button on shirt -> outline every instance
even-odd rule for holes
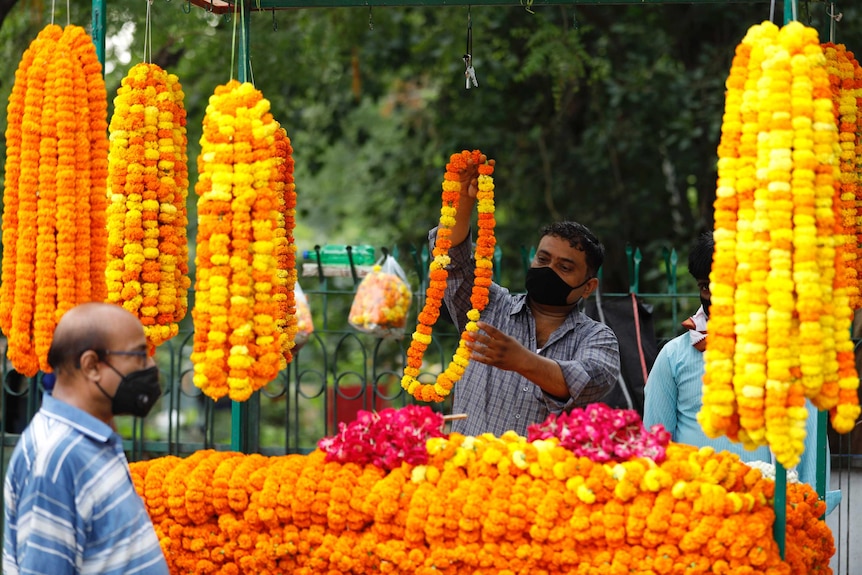
[[[5,522],[2,571],[7,575],[28,575],[33,574],[168,575],[169,571],[157,537],[143,502],[135,490],[120,438],[108,425],[83,411],[46,395],[41,408],[22,435],[11,457],[5,483]]]
[[[551,335],[539,352],[543,356],[554,360],[560,365],[571,397],[563,400],[548,395],[537,385],[513,371],[505,371],[473,361],[469,363],[462,377],[453,387],[453,412],[468,414],[466,419],[452,421],[452,431],[467,435],[478,435],[488,432],[498,436],[511,429],[525,437],[529,425],[543,422],[551,413],[558,414],[577,406],[583,406],[601,399],[615,384],[620,369],[618,342],[612,330],[575,309]],[[500,285],[492,284],[489,289],[489,303],[481,314],[482,321],[494,326],[530,349],[538,349],[534,319],[525,295],[514,295]],[[444,301],[459,330],[463,331],[467,321],[466,314],[472,307],[470,300],[473,281],[474,264],[470,240],[451,248],[447,289]],[[436,238],[436,227],[428,234],[432,249]]]

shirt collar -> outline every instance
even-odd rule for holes
[[[41,410],[46,417],[62,422],[74,428],[83,434],[99,442],[108,443],[115,434],[109,425],[86,412],[80,409],[46,394],[43,397]]]

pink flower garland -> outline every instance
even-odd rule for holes
[[[633,410],[613,409],[604,404],[599,403],[556,416],[551,414],[544,423],[529,425],[527,441],[557,438],[560,446],[572,451],[575,455],[587,457],[594,462],[621,461],[637,457],[645,457],[660,463],[665,459],[665,449],[671,437],[662,425],[653,425],[649,431],[645,429],[637,412]]]
[[[403,462],[413,465],[421,465],[428,462],[428,453],[426,449],[426,440],[433,437],[444,437],[442,430],[444,421],[442,415],[425,406],[409,405],[401,409],[387,408],[377,412],[359,411],[356,420],[349,424],[339,423],[338,435],[321,439],[317,446],[326,453],[326,461],[331,461],[344,463],[351,462],[361,465],[372,464],[387,470],[396,469]]]

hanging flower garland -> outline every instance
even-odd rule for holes
[[[832,409],[833,427],[846,429],[860,412],[855,397],[858,380],[852,359],[850,291],[844,265],[851,261],[843,246],[852,233],[835,234],[836,225],[850,223],[849,197],[843,199],[838,159],[842,154],[825,58],[815,30],[793,21],[780,29],[768,22],[751,28],[743,41],[751,50],[738,49],[733,68],[745,61],[746,70],[731,72],[723,132],[742,134],[736,157],[731,146],[719,147],[719,181],[716,206],[716,249],[711,282],[713,304],[705,357],[704,402],[698,418],[708,436],[728,435],[749,446],[768,445],[785,467],[795,466],[804,448],[808,397],[819,409]],[[755,167],[751,177],[740,175],[751,164]],[[732,373],[733,386],[727,386],[728,373]],[[725,198],[737,197],[735,206]],[[731,89],[743,85],[742,94]]]
[[[155,64],[141,63],[132,67],[122,82],[114,102],[115,109],[110,126],[109,185],[107,269],[108,301],[119,304],[138,317],[143,325],[151,353],[163,342],[177,335],[179,322],[186,315],[190,282],[188,275],[187,216],[186,202],[188,190],[186,115],[183,105],[184,94],[176,76],[170,75]]]
[[[40,32],[23,56],[10,97],[7,120],[7,164],[4,195],[2,287],[0,291],[0,326],[8,340],[8,356],[16,370],[30,377],[40,370],[49,371],[47,352],[57,320],[69,309],[81,302],[105,300],[105,250],[107,235],[105,224],[107,157],[107,110],[106,91],[93,41],[80,26],[48,26]]]
[[[707,349],[704,353],[705,365],[703,407],[697,418],[707,435],[714,436],[724,434],[734,440],[746,439],[745,432],[740,439],[740,414],[737,406],[739,378],[735,373],[734,357],[737,350],[734,318],[739,314],[744,318],[750,314],[744,297],[737,301],[736,294],[750,293],[750,248],[753,238],[752,220],[756,179],[755,166],[759,128],[756,84],[761,76],[761,65],[765,57],[763,45],[777,34],[778,28],[769,23],[750,28],[737,48],[726,85],[727,92],[721,139],[718,150],[718,175],[715,206],[715,252],[710,276],[712,297]],[[762,402],[754,388],[751,399],[742,396],[743,407],[750,418],[756,419],[762,411]],[[749,378],[748,385],[754,384],[753,378]]]
[[[197,235],[195,305],[192,311],[195,331],[192,358],[194,366],[194,383],[214,400],[227,395],[234,401],[245,401],[255,391],[273,380],[284,366],[285,334],[279,319],[281,308],[280,296],[287,296],[284,283],[291,276],[280,271],[281,262],[290,263],[290,245],[286,256],[282,244],[288,240],[277,231],[287,214],[284,192],[287,188],[278,173],[286,158],[275,151],[280,127],[269,112],[269,102],[251,84],[232,81],[216,88],[206,112],[198,164],[199,178],[197,185],[199,222]]]
[[[273,183],[274,189],[280,190],[279,194],[281,198],[277,217],[278,221],[275,231],[275,252],[277,260],[279,281],[275,288],[275,298],[278,304],[277,324],[281,337],[281,348],[286,362],[290,363],[293,358],[293,352],[299,327],[295,289],[297,282],[296,257],[296,245],[293,233],[296,223],[296,207],[297,195],[295,191],[293,149],[285,128],[279,128],[275,134],[274,156],[277,160]]]
[[[856,153],[857,141],[860,137],[857,113],[857,91],[855,78],[859,64],[845,46],[825,43],[823,48],[827,63],[834,114],[839,128],[839,148],[838,152],[840,175],[836,185],[838,213],[839,217],[835,230],[840,231],[837,248],[841,251],[844,273],[838,278],[846,288],[854,309],[858,309],[862,303],[859,291],[859,280],[857,276],[856,215],[856,199],[860,193],[858,189],[860,177],[856,164]]]
[[[493,180],[494,160],[489,160],[477,150],[470,152],[465,150],[450,157],[443,183],[442,204],[436,243],[433,252],[434,258],[429,267],[429,285],[426,291],[426,302],[418,317],[418,323],[407,352],[407,363],[401,383],[402,387],[419,400],[429,402],[442,401],[450,392],[453,386],[462,376],[470,359],[470,351],[466,345],[472,332],[478,331],[476,323],[488,302],[488,293],[492,278],[494,248],[496,244],[494,233],[494,184]],[[479,171],[477,199],[478,221],[478,235],[476,243],[474,281],[471,296],[472,309],[467,313],[468,323],[460,338],[458,347],[448,367],[438,375],[434,384],[423,384],[418,379],[425,351],[432,341],[432,329],[438,318],[445,291],[448,274],[446,268],[450,262],[448,253],[451,247],[451,231],[458,208],[461,187],[460,175],[467,167],[468,161],[472,161]]]

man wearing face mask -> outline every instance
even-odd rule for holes
[[[161,394],[158,369],[147,351],[147,342],[139,319],[118,305],[88,302],[68,310],[59,321],[47,357],[56,379],[52,395],[42,397],[42,406],[22,435],[12,455],[5,480],[4,502],[5,522],[2,570],[6,575],[29,574],[61,575],[78,573],[168,575],[168,567],[149,516],[132,483],[120,436],[115,432],[114,415],[146,416]]]
[[[617,337],[609,327],[590,318],[581,311],[579,304],[598,288],[597,274],[604,258],[604,248],[586,227],[575,222],[559,222],[545,227],[526,279],[526,294],[515,295],[493,282],[489,288],[489,301],[478,323],[480,330],[469,344],[471,359],[462,377],[453,388],[453,412],[467,414],[466,419],[452,421],[452,431],[468,435],[478,435],[488,432],[498,436],[511,429],[525,437],[529,425],[542,422],[550,415],[598,401],[616,384],[620,368]],[[460,203],[452,230],[448,282],[444,301],[459,330],[463,331],[471,305],[470,298],[474,276],[474,263],[469,232],[472,210],[476,202],[477,182],[474,168],[462,174]],[[433,249],[437,230],[433,228],[428,236]]]
[[[688,331],[663,345],[648,376],[645,391],[644,425],[648,428],[661,423],[671,435],[674,442],[697,446],[711,446],[717,451],[726,450],[736,454],[745,462],[761,461],[774,464],[770,450],[765,446],[750,451],[745,449],[741,443],[733,442],[726,437],[710,438],[704,433],[696,417],[702,406],[704,363],[703,353],[706,348],[707,325],[711,300],[710,279],[714,250],[713,232],[705,232],[698,237],[689,254],[688,270],[697,283],[701,305],[693,316],[681,323]],[[817,422],[816,409],[807,401],[808,408],[807,433],[804,453],[795,470],[800,481],[816,486]],[[828,512],[840,502],[840,491],[829,491],[826,498]]]

